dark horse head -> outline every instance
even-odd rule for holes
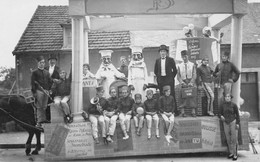
[[[25,147],[26,149],[26,155],[29,155],[31,152],[31,144],[34,133],[36,136],[36,140],[37,142],[36,147],[32,154],[38,154],[38,151],[42,150],[41,149],[41,143],[40,139],[41,133],[43,130],[36,127],[35,128],[36,123],[33,103],[26,103],[25,99],[23,96],[17,95],[0,95],[0,116],[2,120],[4,117],[8,117],[4,119],[14,120],[17,123],[21,125],[29,134]]]

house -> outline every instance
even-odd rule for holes
[[[70,19],[68,13],[68,6],[38,6],[35,12],[20,39],[13,52],[15,56],[16,60],[17,80],[19,90],[26,89],[30,88],[30,82],[31,70],[37,68],[37,65],[35,60],[38,55],[43,55],[47,60],[51,54],[55,55],[58,59],[57,65],[68,72],[69,72],[72,59],[71,56],[71,26]],[[89,42],[90,56],[90,60],[91,71],[95,72],[99,66],[101,62],[100,57],[99,50],[106,49],[110,49],[114,51],[113,56],[112,54],[114,66],[119,66],[119,56],[123,55],[127,56],[130,52],[130,35],[129,31],[118,31],[112,32],[92,31],[88,33]]]

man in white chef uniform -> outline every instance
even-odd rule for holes
[[[148,84],[148,76],[146,64],[145,64],[143,56],[142,51],[143,48],[139,46],[133,46],[132,48],[131,46],[132,52],[132,57],[128,67],[128,84],[130,88],[132,91],[132,95],[133,97],[136,93],[140,93],[142,96],[142,100],[143,102],[146,98],[145,90]]]
[[[98,70],[95,76],[97,77],[95,78],[99,80],[99,84],[103,86],[104,90],[105,90],[104,95],[105,98],[109,98],[110,97],[109,92],[109,88],[112,82],[113,82],[118,78],[124,78],[125,76],[124,74],[119,72],[114,66],[111,61],[111,55],[113,51],[111,50],[100,50],[99,53],[101,54],[101,58],[102,62],[99,69]]]

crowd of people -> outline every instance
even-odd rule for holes
[[[225,51],[221,56],[222,62],[218,64],[214,70],[208,66],[208,58],[202,58],[200,66],[190,61],[188,51],[186,50],[181,51],[182,62],[177,66],[174,59],[169,56],[169,51],[167,45],[161,45],[158,52],[160,56],[155,63],[154,72],[160,94],[158,98],[152,89],[148,87],[148,79],[147,70],[142,51],[142,47],[132,47],[132,59],[127,67],[127,57],[120,57],[122,64],[117,70],[111,62],[111,50],[100,50],[102,63],[95,75],[90,72],[90,68],[88,64],[83,64],[83,78],[94,78],[98,80],[98,86],[96,89],[96,95],[92,100],[87,113],[92,126],[93,136],[95,143],[99,144],[98,135],[98,125],[101,125],[102,137],[109,142],[113,142],[113,137],[116,126],[116,121],[119,120],[124,135],[123,139],[127,140],[129,136],[131,118],[133,118],[136,129],[136,135],[141,136],[145,118],[147,122],[147,139],[151,139],[152,122],[154,122],[156,138],[160,138],[159,129],[159,118],[161,115],[166,127],[166,138],[168,142],[172,138],[171,134],[174,124],[174,119],[177,114],[177,108],[176,95],[178,95],[180,112],[179,116],[186,117],[185,109],[191,109],[191,116],[196,117],[197,99],[197,89],[203,89],[207,97],[207,112],[209,116],[214,116],[213,110],[214,92],[215,84],[219,89],[218,95],[219,105],[219,117],[223,122],[230,152],[229,157],[234,159],[238,158],[233,148],[236,137],[233,131],[239,127],[239,119],[238,108],[231,100],[232,84],[238,80],[240,72],[234,64],[229,61],[230,53]],[[67,79],[66,72],[55,65],[57,58],[53,57],[49,58],[49,65],[46,69],[44,58],[41,56],[37,58],[38,68],[32,72],[31,80],[32,92],[36,99],[37,115],[37,127],[44,123],[49,122],[46,117],[46,112],[48,100],[54,102],[55,108],[61,108],[64,113],[64,119],[65,123],[70,123],[74,121],[68,103],[70,98],[71,72]],[[127,80],[127,85],[122,87],[120,96],[117,87],[110,86],[112,82],[118,79],[122,79]],[[175,76],[180,84],[181,89],[180,93],[175,94]]]

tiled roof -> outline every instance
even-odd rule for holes
[[[68,6],[38,6],[33,16],[13,52],[15,54],[20,52],[39,51],[52,51],[61,50],[63,43],[63,33],[62,29],[61,24],[72,24],[68,14]],[[130,46],[130,35],[129,31],[106,32],[100,31],[90,31],[89,34],[89,49],[103,49],[126,48]]]
[[[68,15],[68,6],[38,6],[35,13],[34,14],[26,28],[17,45],[15,48],[13,53],[19,52],[38,51],[47,51],[60,50],[63,44],[63,32],[60,23],[63,22],[69,18]]]
[[[247,4],[249,5],[248,9],[248,13],[243,18],[243,33],[242,40],[243,44],[260,43],[257,39],[260,39],[260,4],[258,3],[255,3],[251,4]],[[231,42],[231,24],[230,24],[225,27],[221,29],[221,33],[222,31],[224,34],[223,40],[223,44],[230,44]],[[258,34],[258,37],[255,35]]]
[[[89,33],[89,49],[109,49],[122,48],[126,48],[130,46],[130,32],[128,31],[109,32],[97,31],[92,31],[90,32]]]

